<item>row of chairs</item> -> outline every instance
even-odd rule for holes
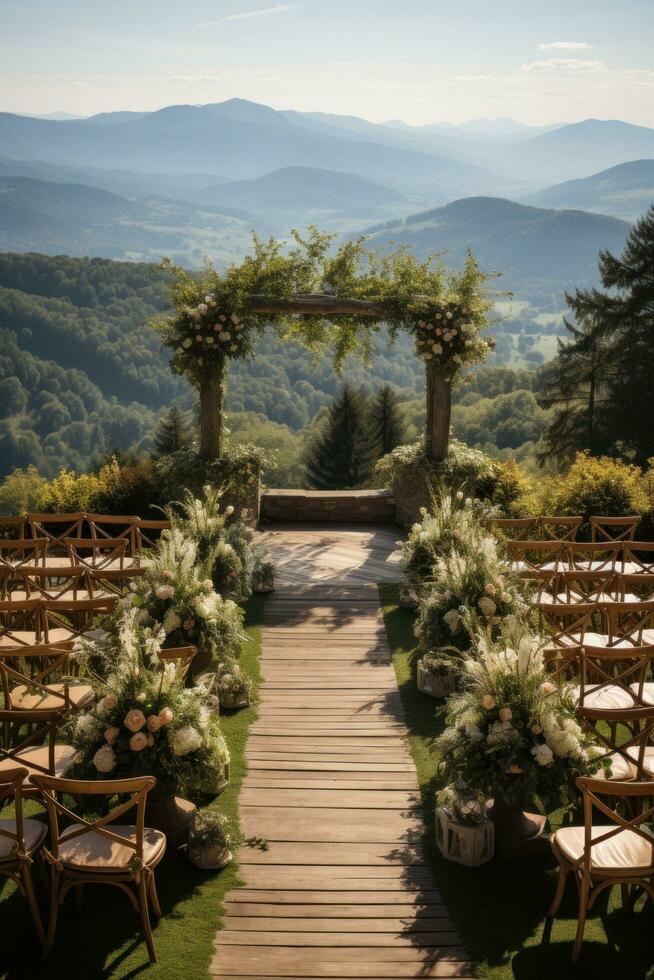
[[[43,538],[49,541],[51,545],[63,543],[65,538],[102,540],[107,539],[123,539],[126,543],[126,550],[129,555],[140,554],[143,549],[152,546],[161,531],[171,526],[169,521],[143,519],[135,515],[105,515],[76,512],[72,513],[30,514],[24,516],[0,517],[0,536],[5,540],[19,540]]]
[[[580,516],[559,517],[537,516],[539,517],[491,519],[490,523],[493,528],[500,531],[508,537],[530,538],[566,541],[575,540],[584,522],[584,518]],[[591,516],[588,521],[592,541],[616,541],[633,539],[640,521],[639,515],[617,517],[599,516]]]
[[[511,540],[506,542],[506,549],[512,571],[519,575],[536,571],[556,572],[569,570],[632,573],[654,573],[654,541],[587,542],[548,540]]]

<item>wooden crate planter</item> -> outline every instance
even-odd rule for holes
[[[443,808],[436,808],[436,844],[441,854],[448,860],[469,867],[477,867],[489,861],[494,856],[494,823],[489,820],[484,820],[481,824],[474,826],[467,826],[458,824],[451,820]]]
[[[442,698],[446,697],[454,692],[456,688],[456,673],[450,668],[445,668],[436,673],[424,668],[422,660],[419,660],[417,664],[417,687],[421,692],[436,698]]]

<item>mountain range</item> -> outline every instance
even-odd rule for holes
[[[654,202],[654,158],[628,162],[605,170],[586,178],[569,181],[546,188],[524,199],[524,202],[551,208],[576,208],[604,213],[632,221],[646,211]]]

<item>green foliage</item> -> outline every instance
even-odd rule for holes
[[[400,412],[397,394],[390,385],[384,385],[374,396],[370,409],[370,426],[376,454],[378,458],[390,452],[405,441],[405,426],[403,417]]]
[[[153,438],[154,446],[154,456],[159,457],[171,454],[190,447],[193,439],[188,420],[177,405],[173,405],[159,422]]]
[[[369,478],[372,467],[373,444],[368,426],[365,401],[361,393],[345,385],[330,407],[327,416],[307,450],[305,462],[309,485],[318,489],[354,488],[362,486]]]
[[[178,498],[183,490],[187,489],[195,496],[199,496],[206,485],[217,487],[238,507],[250,506],[260,479],[267,467],[274,465],[273,458],[257,446],[246,444],[223,448],[222,456],[216,460],[206,460],[191,448],[163,457],[155,463],[160,489],[160,497],[165,503]]]

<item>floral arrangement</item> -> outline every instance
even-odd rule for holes
[[[554,685],[545,670],[543,658],[543,640],[520,621],[503,625],[499,637],[493,638],[490,630],[479,630],[474,636],[474,656],[466,659],[463,666],[463,691],[449,699],[447,705],[447,729],[436,739],[436,748],[441,758],[441,775],[447,783],[463,780],[474,792],[518,808],[531,803],[543,813],[576,801],[575,780],[578,776],[590,774],[599,768],[599,762],[593,760],[603,751],[592,743],[592,737],[581,729],[575,717],[575,703],[569,692]]]
[[[486,811],[487,797],[482,793],[472,788],[464,780],[458,780],[457,782],[446,786],[436,794],[436,805],[445,812],[448,819],[459,825],[473,827],[484,823],[487,818]]]
[[[68,773],[71,777],[88,779],[121,778],[145,774],[155,775],[164,792],[218,792],[224,783],[229,754],[210,695],[201,687],[186,688],[179,666],[160,657],[164,635],[139,625],[139,614],[133,609],[122,619],[117,644],[108,650],[96,651],[90,643],[79,656],[90,662],[101,657],[106,666],[105,678],[89,670],[97,700],[93,708],[78,714],[72,722],[71,738],[76,751],[73,765]]]
[[[204,673],[198,679],[198,683],[205,687],[208,692],[216,696],[221,706],[228,708],[238,706],[242,706],[249,703],[252,694],[253,682],[236,662],[220,663],[215,671]]]
[[[498,553],[496,538],[487,533],[480,536],[475,532],[461,539],[448,555],[437,559],[432,579],[420,607],[415,629],[424,650],[433,651],[448,644],[465,651],[470,645],[470,633],[479,619],[484,626],[499,627],[502,623],[529,615],[529,606],[526,599],[527,587],[523,580],[510,575]]]
[[[453,296],[445,300],[430,305],[415,322],[413,333],[417,354],[428,364],[437,365],[446,378],[452,379],[463,370],[469,370],[472,364],[483,361],[494,345],[492,340],[484,339],[479,330],[486,324],[486,304],[475,304],[471,299],[468,304],[459,296]],[[467,380],[473,380],[470,373]]]
[[[231,846],[232,838],[228,819],[215,805],[196,810],[189,831],[188,845],[190,849],[205,847],[215,847],[227,849]]]
[[[141,621],[150,625],[161,624],[165,635],[164,646],[169,647],[197,645],[200,663],[216,665],[239,654],[241,645],[245,638],[242,627],[243,611],[232,599],[223,599],[215,589],[206,564],[199,560],[197,543],[186,536],[178,526],[168,531],[164,531],[148,558],[146,574],[133,582],[129,594],[120,602],[114,617],[114,626],[134,607],[142,611]]]

